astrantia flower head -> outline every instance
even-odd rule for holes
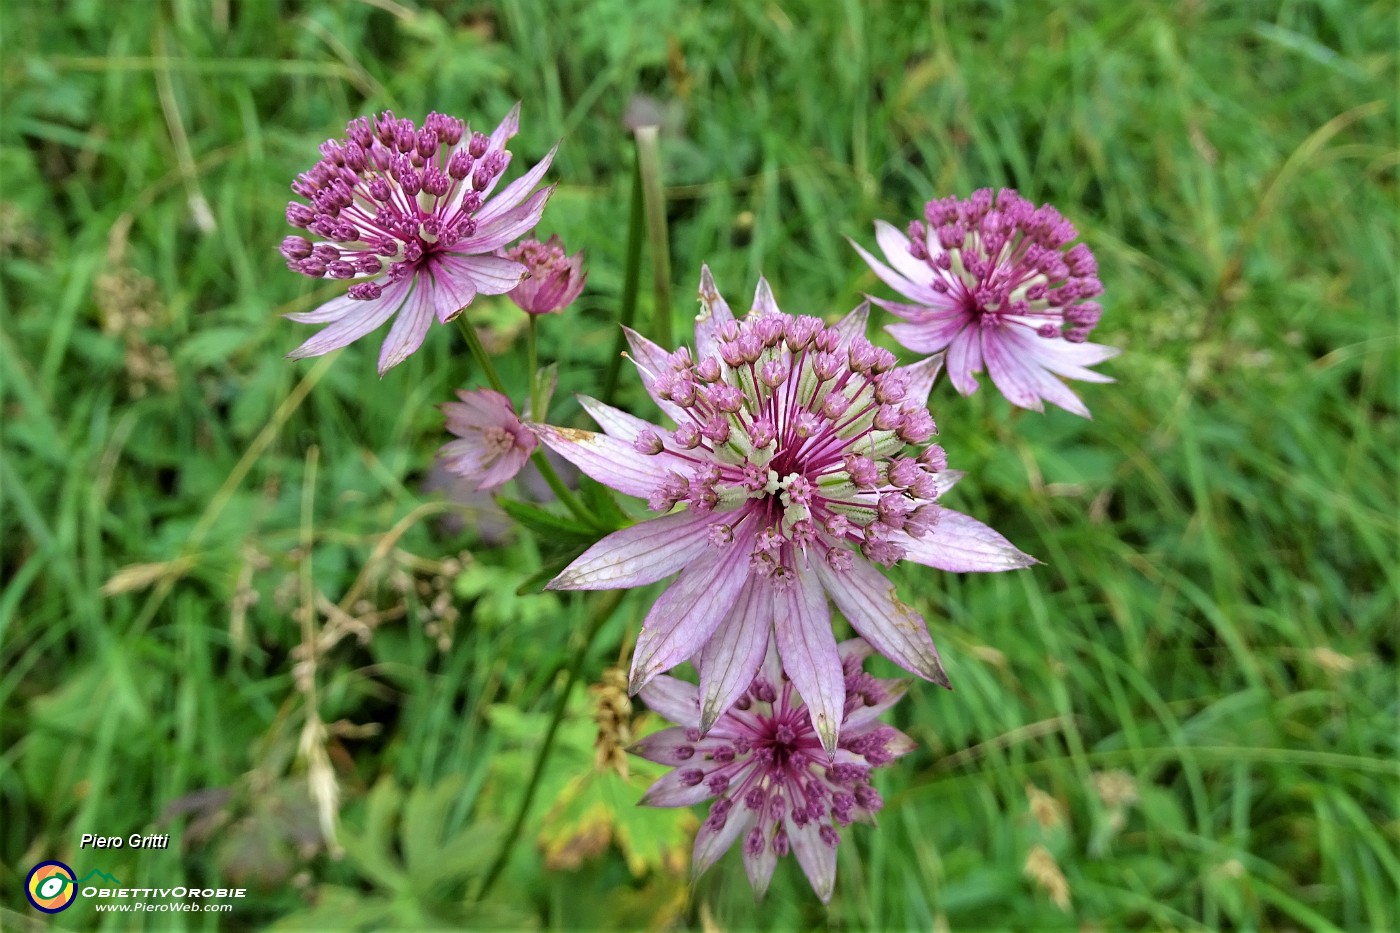
[[[884,803],[870,782],[872,771],[909,752],[915,745],[905,734],[876,720],[905,693],[906,682],[876,679],[861,669],[870,646],[855,638],[836,646],[845,697],[840,713],[844,721],[834,759],[823,749],[801,695],[781,668],[776,651],[769,649],[760,669],[729,712],[719,718],[702,738],[699,692],[695,686],[665,675],[657,678],[640,692],[650,707],[680,725],[650,735],[631,749],[642,757],[676,768],[651,787],[641,803],[656,806],[686,806],[717,797],[696,837],[692,862],[693,876],[702,874],[737,840],[742,840],[743,861],[751,884],[759,897],[766,891],[779,858],[793,852],[819,898],[828,902],[833,891],[839,830],[855,821],[871,822]]]
[[[760,281],[751,314],[736,321],[705,269],[701,282],[702,316],[697,320],[695,354],[686,348],[670,353],[629,330],[633,356],[648,392],[677,426],[671,431],[585,397],[581,401],[605,434],[535,425],[541,439],[595,480],[645,500],[660,516],[604,537],[550,583],[555,589],[604,589],[640,586],[682,572],[649,612],[638,638],[631,674],[632,691],[690,657],[700,659],[700,729],[705,732],[749,686],[773,633],[784,669],[805,700],[819,739],[835,752],[845,695],[827,596],[874,648],[914,673],[946,685],[946,676],[921,616],[897,600],[892,586],[875,567],[904,559],[951,571],[1009,570],[1034,562],[993,530],[937,503],[962,474],[948,471],[943,449],[929,443],[936,426],[924,405],[940,362],[934,358],[900,369],[893,355],[862,337],[868,309],[862,306],[833,328],[814,318],[780,313],[766,282]]]
[[[538,444],[536,437],[519,419],[509,399],[497,392],[484,390],[457,390],[460,402],[442,404],[447,430],[459,438],[444,445],[437,454],[444,468],[450,472],[476,482],[479,491],[501,486],[517,474]]]
[[[876,223],[876,238],[889,263],[882,262],[853,242],[854,247],[882,280],[914,303],[873,301],[907,322],[887,328],[901,344],[918,353],[946,352],[949,378],[960,393],[970,396],[979,386],[973,375],[985,366],[998,390],[1013,404],[1040,412],[1044,400],[1087,418],[1090,411],[1056,376],[1095,382],[1114,381],[1087,368],[1118,354],[1119,349],[1085,342],[1102,315],[1100,305],[1092,300],[1102,292],[1095,259],[1083,242],[1064,250],[1077,235],[1075,228],[1048,204],[1037,208],[1012,189],[980,189],[965,201],[951,197],[927,202],[923,221],[912,221],[907,237],[883,220]]]
[[[582,272],[583,251],[568,257],[557,235],[543,243],[531,238],[505,252],[506,257],[524,265],[528,271],[527,277],[508,294],[509,298],[523,310],[530,314],[539,315],[560,312],[577,298],[584,286],[587,274]]]
[[[534,191],[552,161],[554,152],[492,197],[512,158],[504,144],[518,132],[518,104],[489,137],[472,131],[459,119],[431,112],[421,128],[387,111],[373,120],[361,116],[348,125],[345,138],[321,144],[322,159],[294,182],[291,190],[311,203],[289,202],[287,222],[321,239],[287,236],[280,248],[290,268],[306,276],[351,281],[347,293],[312,311],[286,315],[296,322],[328,325],[288,355],[294,359],[317,356],[345,346],[395,318],[379,355],[380,374],[407,358],[422,344],[434,317],[448,323],[480,294],[495,295],[511,291],[526,273],[525,265],[493,253],[535,228],[553,188]]]

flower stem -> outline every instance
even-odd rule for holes
[[[528,363],[528,369],[530,381],[530,417],[532,421],[540,422],[544,420],[546,414],[540,411],[540,401],[537,347],[537,326],[536,315],[530,314],[528,318],[527,343]]]
[[[579,520],[592,527],[599,527],[599,521],[583,504],[563,482],[546,457],[543,447],[537,447],[532,456],[533,462],[558,500]]]
[[[639,126],[635,132],[651,258],[655,321],[653,338],[663,347],[670,349],[672,345],[672,327],[670,301],[670,263],[664,189],[662,179],[657,126]]]
[[[619,327],[605,376],[602,400],[609,404],[614,404],[626,340],[622,327],[634,326],[640,275],[642,243],[644,224],[642,177],[639,154],[634,161],[628,228],[626,261],[619,319]]]
[[[525,792],[498,854],[487,873],[476,900],[483,900],[501,875],[517,842],[538,788],[553,747],[555,737],[564,718],[569,697],[580,676],[584,661],[595,637],[623,599],[624,591],[608,592],[595,607],[584,636],[584,642],[574,655],[564,684],[557,696],[548,727],[536,756]]]
[[[474,358],[482,370],[488,382],[494,390],[505,396],[510,397],[490,357],[481,343],[475,329],[466,318],[466,314],[459,314],[456,320]]]

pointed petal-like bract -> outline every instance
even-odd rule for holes
[[[506,142],[519,133],[519,118],[521,110],[521,102],[517,101],[512,108],[500,122],[490,135],[490,149],[503,149]]]
[[[718,351],[719,333],[729,324],[734,323],[734,316],[729,306],[719,292],[708,266],[702,267],[699,290],[700,312],[696,318],[695,337],[697,354],[702,357],[715,355]]]
[[[704,783],[689,785],[684,780],[685,770],[677,769],[667,773],[650,787],[639,802],[642,805],[661,807],[682,807],[699,803],[713,794]]]
[[[377,329],[398,311],[416,284],[412,281],[403,281],[385,289],[380,298],[372,301],[352,301],[341,317],[304,342],[286,356],[291,359],[302,359],[321,355],[344,347]]]
[[[697,663],[700,673],[700,731],[706,734],[719,717],[748,689],[764,659],[773,626],[773,590],[767,582],[752,575],[746,582],[728,615],[703,648]]]
[[[747,876],[756,899],[761,900],[768,889],[778,861],[778,855],[770,840],[765,839],[763,844],[755,854],[746,844],[743,853],[743,860]]]
[[[828,844],[822,839],[817,821],[809,821],[800,827],[790,816],[786,822],[792,850],[814,891],[823,903],[827,903],[833,894],[836,870],[836,846]]]
[[[456,253],[482,253],[498,249],[532,231],[538,224],[543,211],[556,187],[551,186],[535,193],[523,204],[500,215],[490,222],[482,224],[475,235],[462,241],[453,248]],[[520,282],[518,277],[512,288]]]
[[[711,516],[685,511],[648,520],[610,534],[597,542],[576,559],[546,586],[549,590],[597,590],[630,588],[650,584],[678,572],[703,555],[709,546],[707,541]]]
[[[551,165],[558,148],[557,144],[533,167],[491,198],[475,215],[478,222],[478,232],[487,222],[492,221],[521,204],[540,182]]]
[[[915,258],[910,251],[910,241],[908,237],[886,221],[875,220],[876,240],[891,267],[915,286],[923,285],[932,280],[932,272],[924,262]]]
[[[751,311],[755,314],[777,314],[781,313],[772,292],[770,285],[764,277],[760,275],[756,288]]]
[[[671,765],[679,764],[693,757],[693,751],[678,753],[676,748],[691,745],[686,736],[687,729],[682,726],[672,726],[647,736],[627,748],[628,752],[656,763]]]
[[[967,331],[967,324],[960,319],[950,319],[932,326],[926,321],[886,325],[884,329],[889,333],[904,347],[916,353],[930,354],[944,351],[959,334]]]
[[[848,715],[844,724],[844,728],[854,730],[873,722],[886,711],[894,706],[907,692],[912,681],[908,679],[895,680],[891,679],[882,679],[877,681],[884,694],[884,698],[878,703],[857,708]]]
[[[698,652],[731,609],[749,574],[747,549],[743,545],[709,553],[692,564],[658,599],[645,619],[635,647],[629,688],[634,693],[654,676],[675,666]],[[740,532],[751,541],[753,533]]]
[[[357,311],[368,311],[370,307],[383,303],[392,303],[395,310],[403,295],[391,296],[387,290],[376,300],[358,300],[347,295],[342,295],[330,300],[310,311],[304,312],[290,312],[283,315],[286,319],[299,323],[320,324],[335,322]],[[401,291],[405,291],[410,283],[401,282]]]
[[[430,280],[438,289],[433,301],[435,314],[440,322],[449,323],[475,299],[478,289],[468,261],[445,255],[430,265]]]
[[[869,302],[862,302],[832,327],[840,336],[840,343],[843,348],[848,347],[854,338],[865,336],[869,314]]]
[[[784,620],[775,630],[778,651],[784,669],[809,708],[813,725],[825,749],[834,755],[845,703],[844,673],[831,625],[828,604],[820,582],[812,572],[798,565],[795,583],[774,591],[774,615]]]
[[[946,687],[951,686],[924,622],[917,612],[897,599],[893,586],[865,559],[856,556],[850,570],[840,574],[821,561],[812,562],[817,574],[833,601],[855,630],[883,655],[913,673]]]
[[[422,276],[397,315],[386,339],[382,345],[378,365],[378,372],[380,376],[405,359],[419,348],[426,337],[434,316],[434,306],[438,289],[435,280],[427,276]]]
[[[926,405],[934,384],[943,366],[945,355],[942,351],[899,370],[909,378],[909,386],[905,399],[906,404],[916,402]]]
[[[1003,536],[984,524],[961,513],[944,508],[939,511],[939,520],[919,539],[901,533],[896,537],[906,552],[905,559],[950,572],[997,572],[1025,568],[1038,562],[1034,558],[1021,552]]]
[[[670,463],[665,454],[650,456],[639,452],[630,445],[604,434],[554,426],[534,424],[530,426],[543,442],[592,478],[603,484],[626,494],[645,498],[667,478],[667,469]]]
[[[635,441],[642,432],[650,430],[663,440],[669,432],[657,425],[637,417],[585,395],[575,396],[584,409],[604,431],[609,436],[630,444]]]
[[[697,878],[717,861],[733,842],[753,827],[758,822],[754,813],[742,807],[736,807],[719,828],[712,827],[710,820],[706,820],[697,832],[692,857],[692,879]]]
[[[673,722],[688,727],[696,727],[699,715],[698,694],[696,686],[668,675],[660,675],[654,678],[639,691],[640,698],[652,709]]]
[[[667,353],[661,347],[630,328],[623,327],[630,347],[632,358],[637,367],[645,389],[661,410],[674,421],[680,423],[688,418],[681,408],[670,401],[662,398],[656,393],[655,384],[657,377],[668,369]]]
[[[976,330],[968,328],[958,333],[954,338],[948,348],[946,362],[949,379],[960,394],[967,396],[976,391],[979,384],[973,374],[981,370],[983,365],[980,336]],[[888,329],[898,339],[900,335],[895,332],[895,327],[904,325],[894,325]]]
[[[1000,393],[1014,404],[1027,410],[1043,411],[1042,398],[1082,416],[1089,417],[1089,411],[1072,391],[1068,390],[1064,384],[1044,370],[1009,351],[996,331],[984,329],[981,335],[982,352],[989,375]]]
[[[486,255],[463,257],[451,255],[447,261],[451,263],[461,263],[454,268],[461,268],[471,277],[479,293],[486,295],[504,294],[519,284],[526,271],[522,264],[501,257]]]

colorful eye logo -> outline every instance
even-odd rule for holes
[[[31,868],[26,880],[26,896],[33,907],[42,912],[53,914],[63,911],[73,903],[78,893],[75,874],[69,866],[59,861],[44,861]]]

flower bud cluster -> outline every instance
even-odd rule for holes
[[[858,639],[840,646],[845,689],[844,726],[834,757],[821,745],[806,705],[773,655],[734,705],[705,736],[693,724],[699,708],[676,710],[652,688],[643,689],[643,698],[669,709],[683,723],[650,736],[630,749],[644,758],[675,768],[652,787],[641,803],[657,806],[681,806],[715,798],[697,836],[695,869],[702,870],[718,855],[711,848],[741,839],[744,860],[758,894],[766,888],[775,860],[794,852],[823,899],[829,898],[841,828],[855,821],[871,822],[885,802],[872,784],[872,773],[914,748],[908,736],[874,718],[901,698],[907,685],[903,681],[880,680],[862,671],[862,661],[870,649]],[[677,683],[664,691],[668,701],[680,694],[693,695],[694,687]]]
[[[1039,336],[1083,343],[1100,320],[1102,308],[1092,299],[1103,292],[1094,256],[1083,242],[1063,250],[1078,235],[1073,225],[1048,203],[1038,208],[1012,189],[980,189],[966,199],[948,197],[927,202],[923,218],[909,225],[909,254],[926,264],[934,273],[929,286],[936,292],[959,299],[983,317],[997,321],[1004,317],[1034,326]]]
[[[505,252],[506,258],[519,262],[527,268],[527,277],[508,294],[512,301],[529,314],[538,315],[560,312],[577,298],[584,287],[586,276],[582,269],[583,251],[568,256],[558,236],[551,236],[549,240],[542,243],[531,237]]]
[[[665,439],[652,430],[641,431],[632,443],[647,455],[670,451],[693,465],[685,471],[672,470],[650,495],[649,508],[663,513],[682,503],[699,512],[724,511],[724,539],[745,522],[753,522],[758,534],[751,558],[754,569],[780,583],[792,574],[794,548],[820,555],[839,571],[849,568],[853,547],[870,559],[888,565],[900,560],[905,550],[891,538],[899,531],[919,539],[938,521],[939,474],[947,467],[941,447],[927,445],[937,428],[922,399],[910,396],[908,374],[896,368],[894,355],[859,336],[848,337],[814,317],[769,312],[725,325],[714,355],[696,361],[685,347],[667,357],[665,370],[651,374],[658,397],[676,407],[678,427]]]
[[[292,200],[285,211],[288,223],[322,239],[317,243],[300,234],[286,237],[280,249],[290,269],[313,278],[356,279],[386,274],[391,283],[410,277],[425,258],[476,233],[477,221],[473,216],[508,165],[510,154],[482,133],[469,133],[462,120],[431,112],[420,127],[386,110],[375,119],[360,117],[348,124],[345,138],[328,140],[320,146],[321,159],[307,172],[298,175],[290,188],[308,203]],[[347,290],[351,299],[374,300],[384,291],[380,281],[361,281]]]

